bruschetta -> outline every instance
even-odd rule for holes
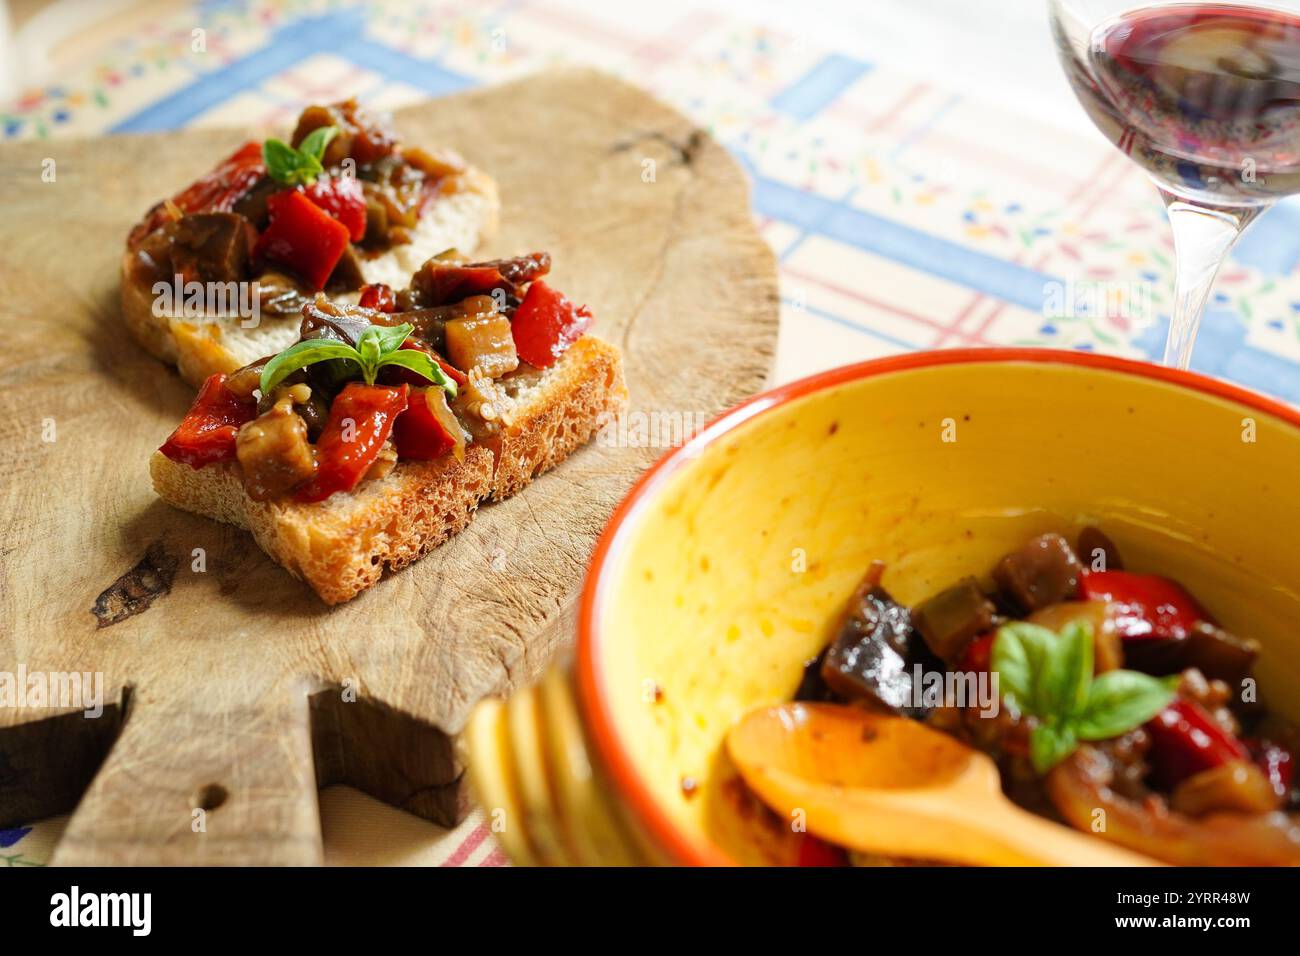
[[[481,500],[510,497],[585,443],[627,400],[619,350],[587,332],[592,315],[545,282],[550,256],[539,253],[512,259],[472,263],[446,255],[429,260],[400,293],[381,283],[364,286],[357,304],[342,304],[321,294],[303,307],[295,345],[229,373],[215,372],[206,379],[188,414],[151,460],[152,481],[160,496],[177,507],[246,528],[267,554],[313,588],[329,605],[345,601],[377,582],[385,570],[404,567],[467,526]]]
[[[260,356],[283,349],[296,340],[303,306],[322,291],[347,302],[368,282],[399,286],[429,257],[450,248],[469,254],[496,228],[499,208],[496,182],[448,150],[433,151],[401,144],[385,119],[372,116],[351,100],[331,106],[311,106],[300,115],[290,141],[246,142],[184,191],[155,205],[131,231],[121,263],[121,293],[124,318],[132,333],[149,352],[171,364],[196,388],[212,374],[232,372]]]

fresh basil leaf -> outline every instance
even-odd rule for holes
[[[300,159],[298,168],[295,173],[293,185],[309,186],[318,178],[323,171],[321,164],[315,159],[308,157]]]
[[[1073,621],[1066,625],[1054,640],[1047,658],[1042,679],[1049,703],[1043,703],[1047,711],[1043,716],[1054,716],[1063,721],[1070,720],[1082,713],[1087,703],[1089,690],[1093,676],[1094,661],[1092,627],[1088,622]]]
[[[1078,738],[1085,740],[1101,740],[1119,736],[1141,725],[1165,708],[1176,695],[1178,677],[1158,678],[1135,671],[1115,670],[1098,675],[1092,682],[1085,707],[1077,721],[1076,727]]]
[[[1059,636],[1046,628],[1025,622],[1012,622],[999,628],[992,647],[990,669],[998,674],[999,689],[1020,712],[1043,717],[1052,716],[1051,702],[1043,685],[1049,659]]]
[[[359,354],[366,369],[366,379],[372,383],[373,375],[383,354],[383,350],[380,344],[380,327],[374,326],[369,326],[361,332],[356,341],[356,350]]]
[[[435,385],[444,389],[450,398],[457,396],[457,387],[454,381],[448,377],[437,363],[425,353],[415,349],[400,349],[383,356],[379,362],[379,366],[394,365],[404,367],[428,379]]]
[[[289,145],[278,139],[269,139],[264,142],[262,151],[264,163],[270,176],[277,181],[286,184],[293,178],[298,167],[298,153]]]
[[[313,159],[319,165],[323,158],[326,148],[339,132],[339,127],[332,125],[317,128],[305,136],[299,146],[297,151],[304,156]]]
[[[1032,730],[1030,740],[1030,755],[1034,768],[1040,775],[1045,774],[1074,751],[1079,741],[1071,724],[1044,723],[1037,726]]]
[[[391,326],[373,325],[363,331],[362,337],[370,335],[377,341],[382,355],[397,350],[407,339],[414,329],[413,325],[405,323],[397,326]]]
[[[309,365],[332,359],[347,359],[363,365],[358,351],[346,343],[332,339],[312,339],[299,342],[276,355],[264,366],[259,385],[262,395],[267,396],[286,377],[296,371]]]

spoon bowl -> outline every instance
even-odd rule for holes
[[[1053,865],[1096,866],[1156,865],[1153,860],[1043,819],[1014,805],[1002,792],[998,770],[990,757],[916,721],[839,705],[790,703],[753,711],[740,720],[727,735],[728,753],[748,786],[771,808],[794,822],[803,821],[811,834],[850,849],[890,857],[980,865]]]

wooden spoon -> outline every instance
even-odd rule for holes
[[[1017,807],[1003,795],[996,765],[988,756],[918,722],[838,705],[791,703],[748,713],[727,735],[728,752],[744,780],[766,804],[789,819],[802,810],[808,831],[842,847],[886,856],[982,865],[1059,865],[1082,866],[1157,865],[1153,860],[1061,826]]]

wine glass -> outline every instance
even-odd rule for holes
[[[1096,125],[1117,147],[1146,170],[1164,198],[1173,232],[1175,251],[1175,295],[1164,359],[1166,365],[1187,369],[1198,327],[1216,274],[1241,231],[1280,198],[1300,190],[1300,0],[1276,2],[1152,2],[1138,5],[1131,0],[1049,0],[1050,22],[1058,52],[1074,92]]]

